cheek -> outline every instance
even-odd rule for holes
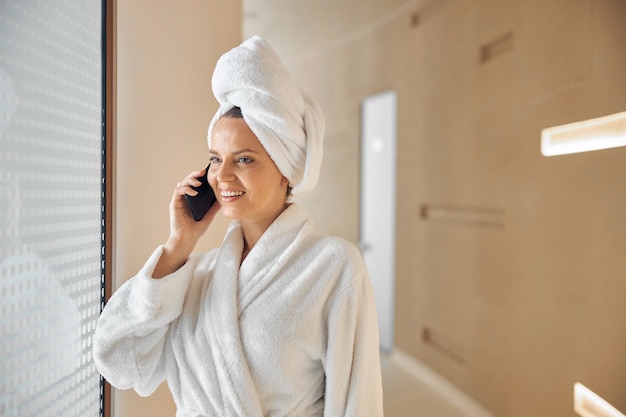
[[[211,171],[208,172],[207,179],[209,184],[213,190],[215,190],[217,185],[217,181],[215,175],[211,173]]]
[[[282,184],[282,176],[277,176],[272,173],[267,173],[263,176],[260,175],[252,179],[253,183],[248,183],[252,192],[253,189],[254,191],[255,198],[267,200],[275,200],[282,191],[281,191],[284,187]]]
[[[265,178],[266,186],[271,187],[274,189],[282,188],[288,185],[288,181],[280,172],[276,170],[271,170]]]

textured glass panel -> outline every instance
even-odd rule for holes
[[[101,252],[101,199],[102,111],[101,2],[90,0],[0,0],[0,381],[0,416],[73,417],[94,417],[100,414],[100,380],[91,357],[92,336],[100,310]]]

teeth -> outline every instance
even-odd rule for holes
[[[244,194],[244,192],[238,191],[222,191],[221,194],[224,197],[231,197],[240,196]]]

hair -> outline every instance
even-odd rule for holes
[[[224,118],[239,119],[244,119],[244,117],[241,108],[237,106],[234,106],[226,112],[220,117]],[[288,202],[291,199],[292,195],[292,188],[289,184],[287,187],[286,194],[286,198]]]
[[[227,118],[237,118],[244,119],[241,108],[237,106],[234,106],[225,113],[222,117]]]

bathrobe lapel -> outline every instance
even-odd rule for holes
[[[243,351],[239,324],[238,283],[239,265],[243,248],[243,238],[239,224],[235,221],[229,229],[217,258],[214,272],[210,286],[208,307],[209,311],[209,339],[213,358],[217,364],[217,374],[218,380],[216,385],[221,394],[224,408],[224,416],[233,417],[262,417],[263,415],[257,392],[251,377],[247,361]]]
[[[212,355],[217,365],[217,386],[223,403],[225,415],[231,417],[263,417],[262,409],[256,388],[252,379],[242,340],[240,320],[246,307],[256,300],[262,298],[262,293],[278,279],[282,276],[281,270],[289,266],[310,229],[310,222],[304,211],[297,206],[292,205],[282,213],[263,235],[240,267],[241,257],[243,249],[243,235],[240,224],[236,221],[231,224],[217,257],[209,291],[208,313],[209,331],[208,337]]]
[[[279,279],[285,279],[282,270],[289,267],[297,258],[295,257],[298,252],[303,240],[310,228],[310,221],[303,209],[296,205],[290,205],[270,226],[253,248],[241,266],[239,273],[239,286],[238,295],[240,317],[248,306],[262,295],[262,293]],[[290,277],[294,280],[299,277]]]

